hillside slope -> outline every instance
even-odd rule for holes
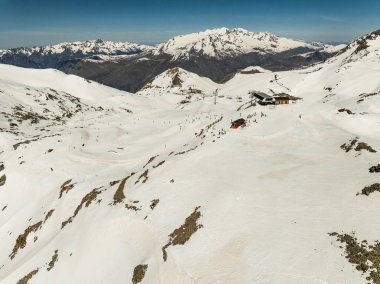
[[[378,256],[380,193],[376,186],[380,178],[380,172],[368,170],[380,163],[380,73],[380,39],[372,34],[365,47],[353,55],[357,43],[327,62],[306,69],[282,72],[241,72],[225,84],[216,86],[219,90],[217,100],[205,90],[206,96],[192,96],[186,104],[181,103],[188,89],[170,88],[173,78],[163,73],[156,85],[167,86],[164,93],[129,94],[53,70],[33,70],[0,65],[0,240],[0,283],[283,283],[377,283],[380,270]],[[302,98],[287,105],[269,106],[251,105],[250,90],[287,94]],[[186,78],[199,81],[190,84],[204,84],[204,79],[178,69],[178,73],[186,88]],[[230,121],[240,117],[247,118],[247,127],[230,130]]]

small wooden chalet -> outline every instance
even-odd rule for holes
[[[245,119],[241,118],[239,119],[238,119],[232,122],[231,124],[231,128],[236,129],[240,127],[242,127],[246,126],[246,122]]]
[[[285,104],[289,104],[290,98],[287,96],[271,96],[262,92],[255,92],[254,91],[253,96],[259,104],[264,105],[274,105]]]
[[[286,96],[281,96],[279,97],[275,97],[275,101],[273,102],[277,105],[278,104],[289,104],[290,98]]]

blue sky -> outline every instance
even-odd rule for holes
[[[133,1],[123,0],[101,0],[95,1],[83,0],[0,0],[0,48],[40,45],[68,41],[92,39],[100,38],[104,40],[126,41],[151,44],[162,42],[176,35],[204,30],[208,28],[226,27],[230,28],[239,27],[254,31],[267,31],[281,36],[312,41],[335,42],[346,42],[354,39],[361,35],[380,28],[380,0],[366,0],[358,1],[346,0],[292,1],[268,0],[264,1],[246,0],[185,0],[139,0]]]

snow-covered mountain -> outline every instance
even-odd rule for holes
[[[133,55],[142,53],[154,49],[150,46],[126,42],[121,42],[103,41],[99,39],[82,42],[63,43],[52,45],[28,48],[17,48],[5,50],[0,50],[0,62],[25,67],[50,68],[57,67],[62,61],[84,58],[96,55]]]
[[[139,92],[139,94],[143,94],[150,95],[153,93],[160,94],[165,94],[169,92],[174,93],[177,91],[180,95],[181,93],[186,92],[189,94],[200,94],[209,93],[215,90],[219,85],[208,78],[204,77],[201,77],[194,73],[185,70],[181,68],[176,67],[168,70],[155,77],[152,81],[145,85]]]
[[[150,50],[156,54],[169,54],[174,56],[173,60],[187,58],[194,54],[212,57],[222,58],[227,57],[235,57],[240,55],[254,52],[265,53],[278,53],[299,48],[307,49],[309,51],[316,51],[328,53],[335,53],[346,46],[344,45],[334,46],[316,42],[311,43],[280,37],[267,32],[252,32],[239,28],[232,29],[220,28],[175,37],[155,47],[126,42],[117,42],[97,40],[91,40],[83,42],[62,43],[58,44],[28,48],[16,48],[5,50],[0,50],[0,59],[4,59],[12,56],[18,56],[35,57],[40,56],[44,57],[54,55],[59,56],[66,55],[66,57],[81,58],[96,55],[124,55],[139,54]]]
[[[379,47],[380,29],[375,31],[360,38],[352,42],[339,52],[337,57],[333,60],[344,58],[342,64],[348,63],[361,60],[368,55],[370,57],[374,55],[379,55]],[[366,60],[368,59],[363,59]]]
[[[256,52],[263,54],[274,53],[278,53],[294,49],[304,49],[310,51],[316,51],[330,53],[336,53],[346,45],[335,46],[318,43],[307,43],[303,41],[299,41],[277,36],[267,32],[250,32],[244,29],[238,28],[232,29],[222,28],[208,30],[201,32],[178,36],[158,46],[157,53],[164,53],[172,55],[174,60],[188,58],[193,55],[200,55],[219,58],[234,57],[244,54]]]
[[[203,77],[207,77],[216,82],[220,83],[234,75],[237,71],[250,66],[260,66],[272,71],[287,70],[308,66],[314,63],[323,61],[332,56],[345,45],[334,46],[317,43],[309,43],[278,37],[272,34],[251,32],[241,29],[230,29],[222,28],[176,37],[148,52],[131,58],[123,58],[119,56],[111,58],[84,59],[79,61],[68,62],[60,66],[61,70],[100,82],[121,89],[134,92],[139,90],[158,75],[169,69],[177,67],[184,69]],[[124,80],[114,80],[122,76]]]
[[[380,176],[378,169],[380,161],[380,38],[376,32],[356,41],[338,55],[325,62],[305,69],[277,72],[271,72],[255,66],[242,70],[225,84],[216,84],[182,69],[171,69],[154,79],[144,95],[127,93],[75,76],[52,70],[36,70],[0,64],[0,283],[92,283],[296,283],[377,283],[380,276],[379,254]],[[253,90],[276,95],[287,93],[292,99],[288,105],[264,106],[253,103],[249,93]],[[231,120],[246,118],[247,127],[230,130]],[[188,89],[191,85],[200,88],[206,94],[189,96]],[[154,91],[163,88],[162,94]]]
[[[17,54],[31,55],[34,53],[38,53],[45,56],[49,54],[61,54],[66,52],[75,53],[81,53],[85,55],[101,54],[106,55],[134,54],[144,52],[142,51],[150,50],[154,47],[143,45],[139,45],[134,43],[122,42],[103,41],[100,39],[97,40],[91,40],[83,42],[62,43],[53,45],[49,45],[40,47],[24,48],[20,48],[5,50],[0,51],[0,56],[8,53],[13,52]]]
[[[171,68],[179,67],[217,82],[222,82],[234,75],[237,71],[250,66],[260,66],[270,70],[287,70],[307,66],[324,60],[332,56],[344,46],[335,46],[318,43],[310,43],[279,37],[269,33],[259,32],[250,32],[240,28],[232,29],[221,28],[175,37],[166,42],[154,47],[127,43],[104,42],[100,40],[83,42],[67,43],[42,47],[13,49],[0,52],[0,63],[10,64],[18,66],[36,68],[55,68],[69,74],[73,74],[123,90],[136,92],[156,76]]]

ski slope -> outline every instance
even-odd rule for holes
[[[364,187],[379,181],[379,173],[369,173],[367,168],[380,163],[380,75],[379,38],[368,39],[368,47],[355,53],[358,44],[354,41],[348,49],[325,63],[305,69],[283,72],[239,73],[224,84],[217,84],[183,70],[176,70],[182,86],[173,87],[173,74],[168,71],[155,79],[140,94],[130,94],[53,70],[36,70],[0,65],[0,245],[0,283],[110,283],[366,283],[370,270],[362,274],[345,257],[345,246],[328,233],[350,234],[354,231],[359,241],[365,240],[372,244],[379,240],[380,192],[375,192],[368,196],[359,194]],[[250,90],[263,91],[270,94],[283,92],[302,99],[288,105],[269,106],[251,105]],[[378,152],[363,149],[346,151],[340,147],[356,138]],[[248,120],[247,128],[230,129],[230,121],[241,117]],[[203,92],[189,96],[188,89],[194,85]],[[217,89],[216,103],[213,93]]]

